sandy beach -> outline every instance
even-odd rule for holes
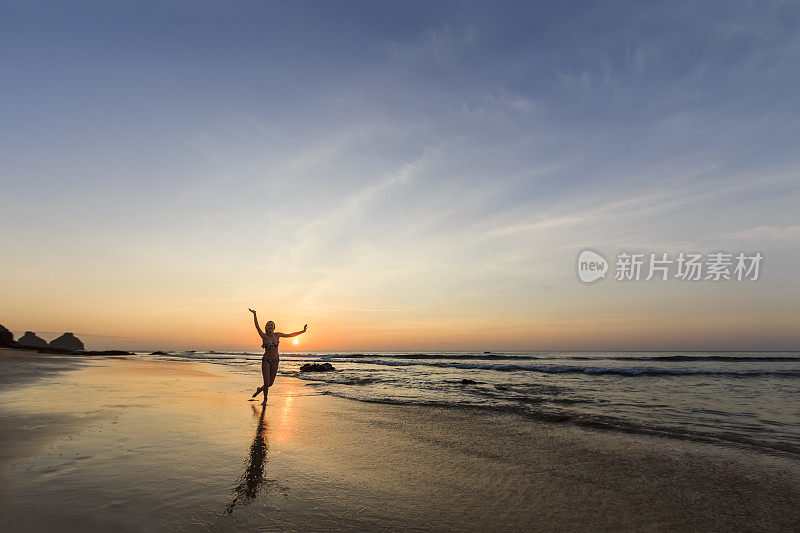
[[[4,531],[96,531],[379,530],[480,530],[493,529],[558,531],[575,530],[797,530],[800,526],[800,464],[795,458],[733,448],[583,429],[531,420],[519,415],[457,409],[374,404],[321,395],[301,380],[279,375],[266,409],[247,399],[259,379],[218,366],[188,362],[168,362],[116,357],[67,357],[0,349],[0,477],[0,528]]]

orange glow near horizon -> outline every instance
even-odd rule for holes
[[[49,277],[33,267],[17,271],[8,266],[6,276],[15,282],[0,285],[4,311],[1,324],[18,336],[30,329],[49,342],[67,330],[79,336],[88,349],[260,351],[261,342],[247,308],[257,308],[261,325],[272,319],[280,332],[298,331],[308,322],[308,332],[281,345],[281,351],[397,350],[402,351],[618,350],[757,350],[795,349],[800,312],[778,280],[761,280],[751,285],[716,285],[711,283],[692,285],[644,283],[627,285],[611,281],[591,287],[579,284],[571,270],[573,258],[568,256],[562,273],[531,272],[529,277],[553,284],[551,289],[532,287],[507,293],[481,288],[471,291],[437,287],[433,280],[391,284],[367,268],[358,280],[348,278],[318,282],[307,288],[288,275],[273,287],[230,275],[231,285],[206,287],[154,277],[137,285],[134,272],[124,270],[124,265],[114,272],[122,279],[132,278],[129,285],[89,277],[87,272],[65,266],[59,274],[72,277],[58,290],[40,284]]]
[[[780,342],[788,344],[792,336],[790,325],[798,319],[788,311],[780,322],[768,313],[751,312],[737,315],[732,309],[715,315],[700,308],[685,311],[680,318],[662,302],[661,307],[647,314],[627,312],[608,306],[605,315],[591,308],[579,315],[549,309],[549,313],[526,318],[506,317],[451,317],[445,320],[428,315],[427,320],[400,320],[398,316],[392,322],[353,316],[349,320],[308,317],[309,329],[299,340],[281,344],[281,352],[312,351],[378,350],[423,351],[592,350],[639,349],[646,350],[737,349],[781,349]],[[18,335],[30,328],[48,341],[66,331],[74,331],[84,342],[87,349],[172,350],[173,349],[259,351],[261,342],[250,319],[205,320],[193,315],[154,322],[147,321],[124,328],[114,325],[102,329],[81,317],[65,315],[37,330],[36,326],[26,321],[4,324]],[[277,317],[282,328],[289,331],[299,329],[293,326],[306,320]],[[767,335],[772,336],[774,344],[767,345],[762,339]]]

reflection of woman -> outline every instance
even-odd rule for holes
[[[233,489],[236,495],[226,509],[227,514],[231,514],[236,506],[242,499],[246,502],[253,499],[257,496],[260,487],[264,481],[265,467],[268,448],[266,437],[266,424],[264,419],[265,411],[265,406],[262,406],[254,440],[250,448],[248,462],[245,471],[240,478],[238,485]],[[256,408],[252,407],[255,415],[257,413]]]
[[[255,326],[262,340],[262,347],[265,351],[262,361],[262,368],[263,386],[258,388],[252,396],[253,398],[263,391],[264,395],[263,403],[267,402],[268,389],[274,382],[277,373],[279,361],[278,345],[281,337],[295,337],[307,331],[307,323],[304,327],[303,330],[288,334],[275,331],[275,323],[271,321],[266,322],[264,332],[260,328],[255,310],[249,309],[253,314]]]

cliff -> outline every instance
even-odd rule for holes
[[[0,325],[0,347],[16,347],[16,344],[13,338],[13,334],[7,329],[4,326]]]
[[[48,347],[48,343],[43,339],[37,336],[34,332],[30,331],[26,331],[24,335],[18,339],[17,343],[21,346],[34,347],[39,348],[44,347]]]
[[[72,333],[68,332],[48,343],[50,348],[54,348],[70,350],[85,350],[84,344]]]

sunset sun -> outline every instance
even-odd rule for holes
[[[299,342],[299,340],[298,339],[294,339],[293,342],[293,344],[297,345]]]

